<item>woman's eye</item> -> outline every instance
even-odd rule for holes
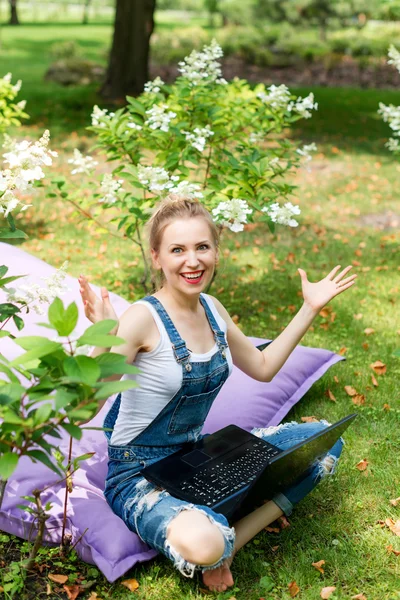
[[[199,246],[199,250],[205,250],[209,248],[208,244],[203,244]]]
[[[181,248],[175,248],[171,251],[174,253],[179,253],[181,250]]]

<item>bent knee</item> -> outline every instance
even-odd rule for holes
[[[179,513],[170,523],[167,530],[167,541],[173,549],[181,555],[188,562],[199,565],[211,565],[215,563],[223,556],[225,548],[225,540],[223,535],[217,525],[213,524],[205,514],[195,510],[186,510]]]

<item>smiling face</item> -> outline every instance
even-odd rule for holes
[[[205,219],[200,217],[182,219],[175,219],[167,225],[163,232],[159,250],[150,250],[155,268],[162,269],[165,279],[164,287],[168,287],[179,290],[186,294],[197,294],[204,290],[212,280],[218,255],[217,250],[211,229]]]

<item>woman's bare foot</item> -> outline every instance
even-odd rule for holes
[[[203,579],[204,585],[210,589],[210,591],[220,592],[224,592],[229,587],[233,586],[234,582],[230,568],[233,557],[231,557],[224,562],[221,566],[215,569],[204,571],[202,575]]]

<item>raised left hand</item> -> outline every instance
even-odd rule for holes
[[[348,266],[338,273],[342,266],[338,265],[323,279],[315,283],[309,282],[305,271],[299,268],[298,271],[300,275],[302,284],[302,290],[304,301],[311,309],[318,312],[336,296],[354,285],[357,274],[346,277],[347,273],[352,269],[352,266]]]

